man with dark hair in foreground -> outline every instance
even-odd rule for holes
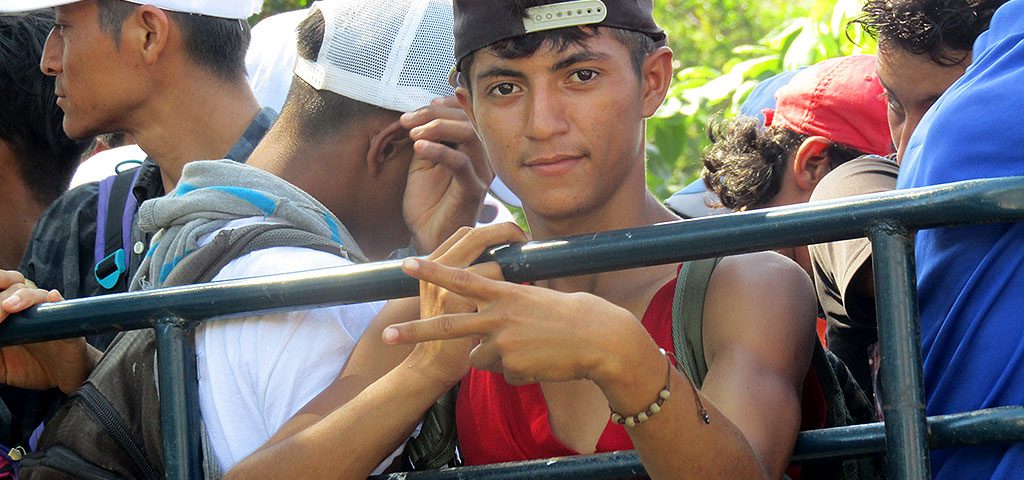
[[[528,286],[502,282],[495,263],[459,270],[444,266],[466,267],[491,245],[526,240],[516,225],[460,231],[425,260],[406,260],[405,272],[421,279],[421,322],[401,325],[383,315],[370,326],[341,376],[319,398],[317,418],[284,426],[291,434],[268,444],[236,468],[237,478],[280,476],[301,467],[310,477],[363,478],[407,437],[433,402],[461,380],[455,416],[463,461],[470,465],[636,448],[652,478],[779,478],[785,472],[801,420],[801,392],[814,342],[814,303],[809,280],[796,264],[772,252],[724,258],[712,277],[706,305],[703,344],[709,373],[699,392],[659,349],[672,350],[670,315],[677,264],[543,281]],[[671,53],[651,15],[651,2],[593,1],[582,7],[546,2],[501,2],[455,1],[456,55],[462,80],[456,94],[486,148],[492,167],[523,203],[534,240],[648,225],[677,219],[646,190],[644,157],[645,120],[661,105],[672,78]],[[572,25],[537,28],[555,15]],[[344,443],[345,455],[329,454]],[[764,278],[772,278],[772,290],[764,289]]]

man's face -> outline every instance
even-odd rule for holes
[[[636,176],[643,182],[644,168],[644,119],[656,110],[661,101],[645,94],[627,48],[604,31],[586,40],[584,45],[570,45],[562,52],[544,45],[531,56],[519,59],[502,59],[486,49],[476,52],[468,75],[473,92],[460,89],[460,98],[471,117],[496,173],[523,202],[525,209],[541,217],[562,219],[580,215],[605,204]]]
[[[878,53],[878,75],[888,98],[888,119],[893,142],[897,149],[897,160],[901,159],[910,138],[923,116],[935,102],[956,80],[960,78],[971,61],[970,52],[951,52],[957,56],[966,56],[961,63],[951,66],[938,65],[927,55],[913,55],[895,46],[887,47],[883,44]]]
[[[69,137],[81,139],[103,133],[121,130],[117,125],[124,117],[124,107],[130,91],[130,77],[124,69],[124,56],[110,35],[100,29],[97,1],[87,0],[57,7],[55,26],[46,41],[40,65],[43,73],[55,77],[55,88],[58,106],[64,110],[64,128]]]

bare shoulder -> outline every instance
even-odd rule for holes
[[[810,278],[795,262],[775,252],[760,252],[723,258],[713,275],[709,287],[705,306],[704,345],[710,361],[714,352],[731,347],[750,349],[766,353],[779,347],[801,350],[810,346],[807,340],[813,337],[816,308],[815,294]]]

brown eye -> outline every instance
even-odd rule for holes
[[[579,81],[584,82],[588,82],[592,80],[597,76],[597,72],[588,69],[584,69],[575,72],[574,77]]]
[[[508,96],[513,94],[518,91],[518,87],[511,83],[500,83],[494,86],[491,90],[492,94],[499,96]]]

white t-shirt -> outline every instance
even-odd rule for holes
[[[195,331],[200,405],[212,448],[225,472],[259,448],[300,409],[336,379],[358,340],[382,306],[383,302],[360,304],[205,322]],[[294,247],[280,247],[252,252],[229,263],[213,280],[217,281],[351,265],[347,259],[326,252]],[[266,220],[259,218],[230,221],[222,230]],[[202,240],[211,240],[216,231]]]

